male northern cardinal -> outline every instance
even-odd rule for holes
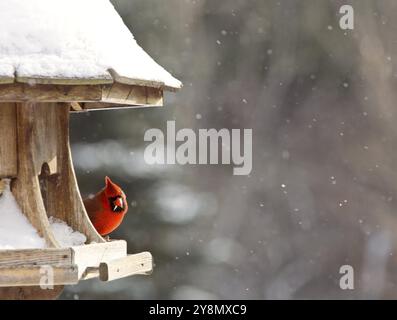
[[[90,219],[99,234],[103,236],[107,235],[116,229],[121,223],[125,215],[128,210],[128,206],[125,194],[120,187],[111,181],[109,177],[105,177],[105,187],[93,197],[84,200],[84,204]]]

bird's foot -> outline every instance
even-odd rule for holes
[[[111,236],[107,235],[103,237],[105,241],[110,242],[110,237]]]

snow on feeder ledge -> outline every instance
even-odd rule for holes
[[[136,42],[109,0],[11,0],[0,2],[0,96],[0,182],[6,190],[7,203],[12,203],[27,219],[26,224],[36,231],[43,244],[41,248],[24,248],[12,243],[0,245],[0,288],[0,298],[31,298],[38,297],[53,298],[60,294],[63,284],[75,284],[82,280],[96,277],[108,281],[135,274],[149,274],[152,269],[152,256],[147,252],[128,256],[125,240],[105,241],[97,232],[91,223],[84,207],[77,183],[72,162],[69,143],[69,112],[137,106],[163,106],[163,91],[181,89],[182,84],[153,60]],[[86,239],[86,244],[75,246],[61,244],[49,216],[57,222],[71,228]],[[54,283],[59,290],[41,290],[38,286],[41,278],[40,269],[44,265],[53,267]],[[6,179],[11,179],[9,188]]]

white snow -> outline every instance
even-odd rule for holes
[[[0,184],[4,183],[4,191],[0,190],[0,250],[28,249],[39,248],[45,248],[46,244],[44,239],[40,237],[36,230],[30,223],[20,209],[13,195],[10,190],[9,180],[1,180]],[[56,239],[62,247],[70,247],[84,244],[87,240],[86,236],[74,230],[63,221],[50,216],[49,220],[53,232]],[[3,185],[1,185],[0,189],[2,189]]]
[[[70,78],[93,79],[109,78],[108,70],[112,70],[126,81],[151,82],[156,84],[179,88],[182,84],[159,65],[138,45],[109,0],[8,0],[0,2],[0,76],[12,76],[15,71],[18,77]]]
[[[62,247],[68,247],[82,245],[86,242],[87,239],[86,236],[79,232],[74,230],[63,221],[54,217],[50,217],[49,219],[52,230],[55,238]]]
[[[2,64],[0,61],[0,78],[13,78],[14,76],[14,69],[12,65],[10,64]]]
[[[11,249],[42,248],[45,248],[46,244],[44,239],[40,237],[34,227],[29,223],[28,219],[24,216],[14,198],[10,190],[8,180],[1,180],[5,182],[5,188],[0,198],[0,250]]]

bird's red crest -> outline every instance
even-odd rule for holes
[[[105,184],[106,184],[105,188],[105,192],[108,197],[113,197],[120,196],[122,193],[122,191],[120,187],[114,183],[112,182],[110,178],[106,176],[105,179]]]

